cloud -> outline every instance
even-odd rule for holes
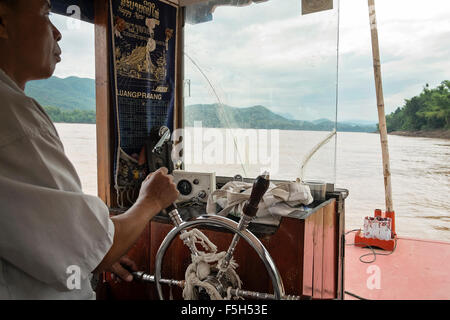
[[[94,25],[84,22],[74,20],[61,15],[53,14],[51,17],[52,22],[60,31],[62,35],[62,39],[60,42],[60,46],[62,50],[62,61],[57,66],[54,75],[63,78],[73,76],[95,79],[95,52]]]
[[[404,100],[420,93],[426,83],[435,86],[444,80],[449,79],[450,62],[448,58],[450,54],[450,45],[448,41],[450,34],[450,22],[448,18],[450,11],[450,2],[435,0],[426,1],[416,0],[398,0],[394,1],[378,0],[376,4],[382,67],[383,84],[385,96],[385,109],[388,114],[404,104]],[[346,0],[341,2],[341,55],[340,108],[339,113],[342,118],[350,118],[360,109],[363,113],[367,120],[377,119],[376,100],[373,75],[370,31],[368,23],[368,15],[367,2],[358,0]],[[370,107],[374,111],[367,111]]]

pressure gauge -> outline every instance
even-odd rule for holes
[[[190,194],[191,194],[193,188],[191,183],[189,181],[185,180],[181,180],[177,185],[177,188],[181,195],[186,196]]]
[[[197,172],[189,172],[177,170],[173,170],[172,174],[174,178],[174,182],[180,194],[176,202],[200,202],[207,203],[210,194],[216,190],[216,184],[215,173]]]

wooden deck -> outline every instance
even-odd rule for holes
[[[361,262],[359,258],[363,255],[372,252],[367,248],[361,248],[354,246],[354,233],[348,233],[346,237],[345,258],[345,291],[370,300],[450,300],[450,243],[444,242],[405,238],[399,238],[394,254],[383,256],[378,254],[375,261],[369,264]],[[373,261],[373,255],[362,257],[364,261]],[[357,299],[346,293],[345,299]],[[380,250],[375,251],[382,253],[387,252]]]

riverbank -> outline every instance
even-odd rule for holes
[[[430,130],[428,131],[423,130],[419,131],[396,131],[388,133],[391,135],[395,135],[411,137],[423,137],[428,138],[445,139],[450,140],[450,130]]]

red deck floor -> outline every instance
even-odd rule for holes
[[[399,238],[394,254],[385,256],[377,255],[375,262],[368,264],[360,262],[359,257],[372,251],[367,248],[360,248],[353,245],[346,245],[345,252],[345,291],[352,293],[364,298],[374,300],[450,300],[450,243],[406,238]],[[346,244],[354,244],[354,232],[346,235]],[[365,261],[373,261],[373,255],[361,258]],[[356,299],[346,293],[345,299]],[[380,249],[376,252],[386,253]]]

